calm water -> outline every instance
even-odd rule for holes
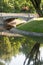
[[[0,59],[1,62],[5,63],[5,65],[23,65],[25,58],[26,58],[24,54],[23,53],[20,53],[14,57],[13,55],[10,61],[11,62],[6,62]],[[40,60],[42,60],[43,62],[43,47],[42,47],[38,50],[40,50]],[[32,65],[32,61],[31,64]]]

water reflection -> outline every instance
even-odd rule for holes
[[[0,59],[0,65],[5,65],[7,63],[2,59]]]
[[[11,60],[10,61],[6,61],[6,62],[2,59],[0,59],[0,62],[4,63],[6,65],[23,65],[24,61],[26,57],[25,58],[25,54],[21,53],[17,54],[16,56],[12,56]]]
[[[10,61],[10,62],[7,61],[6,63],[5,61],[0,59],[0,62],[5,63],[5,65],[23,65],[24,62],[26,57],[25,54],[21,53],[17,54],[16,56],[12,56],[11,60]],[[40,47],[40,59],[42,62],[43,64],[43,47]],[[34,63],[32,62],[29,64],[32,65]],[[42,63],[41,65],[43,65]]]
[[[35,52],[36,55],[37,49],[39,49],[40,50],[40,59],[42,61],[41,63],[43,63],[43,47],[41,47],[40,46],[38,47],[38,46],[34,47],[35,43],[36,43],[36,41],[29,37],[22,37],[22,38],[15,37],[15,38],[14,37],[8,38],[8,37],[2,37],[2,36],[0,36],[0,58],[1,59],[0,62],[2,62],[3,63],[4,62],[4,65],[23,65],[24,62],[27,55],[31,50],[34,47],[33,52],[32,52],[34,56],[34,53],[33,52]],[[33,64],[33,61],[30,62],[30,64],[27,65],[32,65]],[[28,62],[29,56],[26,63]],[[3,64],[0,64],[3,65]],[[39,48],[40,47],[40,49]],[[21,53],[21,52],[23,52]],[[35,50],[34,50],[35,49]],[[2,58],[2,59],[1,58]],[[25,64],[26,65],[26,64]],[[35,64],[34,64],[35,65]],[[40,65],[41,65],[41,64]]]
[[[40,49],[40,60],[43,60],[43,47],[40,47],[39,51]]]
[[[9,65],[23,65],[25,59],[25,55],[21,53],[15,57],[13,55],[11,62],[10,61]]]

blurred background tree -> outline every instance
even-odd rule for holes
[[[29,13],[36,13],[37,12],[41,17],[43,14],[42,12],[43,8],[43,0],[37,0],[39,1],[35,0],[1,0],[0,3],[0,12],[6,12],[10,13],[8,12],[14,13],[18,13],[22,12]]]
[[[18,12],[26,12],[26,13],[30,12],[34,12],[35,10],[33,6],[30,1],[31,0],[1,0],[0,3],[0,12],[12,12],[12,13],[16,12],[14,13]],[[24,10],[25,10],[26,11],[24,11]]]

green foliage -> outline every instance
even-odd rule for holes
[[[26,1],[28,0],[1,0],[0,3],[0,12],[16,12],[14,13],[18,12],[32,12],[35,11],[30,1],[31,0]],[[23,9],[21,8],[26,7],[29,9],[27,11],[25,8],[25,11],[23,11]]]
[[[14,13],[18,12],[16,13],[23,12],[29,13],[27,12],[31,13],[36,12],[31,2],[31,0],[1,0],[0,3],[0,12],[9,12],[13,13],[16,12]],[[42,9],[43,4],[43,0],[41,0],[41,4],[40,3],[40,1],[36,1],[39,3],[38,6],[40,4]],[[24,8],[25,6],[25,10]]]

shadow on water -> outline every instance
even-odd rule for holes
[[[37,37],[38,38],[34,37],[26,37],[26,36],[19,38],[21,37],[12,37],[0,36],[0,65],[43,65],[43,37],[42,39]],[[40,51],[40,49],[41,49],[41,50]]]

